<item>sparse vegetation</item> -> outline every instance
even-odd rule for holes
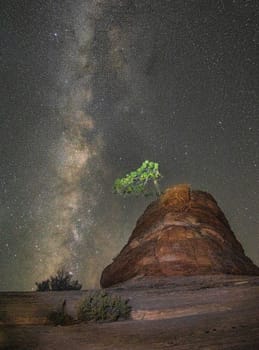
[[[37,287],[37,291],[50,291],[50,280],[48,279],[46,280],[45,280],[41,282],[37,282],[35,283]]]
[[[128,304],[129,300],[125,300],[118,296],[113,296],[108,294],[104,291],[97,291],[88,294],[81,302],[78,309],[78,320],[83,321],[108,322],[112,322],[121,319],[128,319],[130,315],[131,310],[131,306]]]
[[[68,325],[72,324],[74,321],[72,317],[66,313],[65,309],[66,303],[65,299],[62,304],[62,306],[60,310],[57,310],[50,312],[47,318],[49,323],[50,323],[56,326],[61,325],[61,326]]]
[[[155,194],[159,197],[161,193],[158,181],[162,177],[159,171],[159,167],[158,163],[146,160],[142,164],[137,170],[131,172],[124,177],[116,179],[113,188],[115,193],[125,196],[130,195],[137,195],[141,194],[146,195],[153,194],[154,191],[148,192],[147,187],[148,183],[152,182],[155,190]]]
[[[71,274],[62,269],[57,272],[56,276],[51,276],[50,279],[45,280],[41,282],[36,282],[37,290],[38,291],[54,291],[75,290],[79,290],[83,287],[82,286],[77,280],[72,281],[72,274]]]

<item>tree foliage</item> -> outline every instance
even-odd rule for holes
[[[36,281],[37,291],[53,291],[72,290],[80,290],[82,286],[77,280],[73,281],[72,279],[72,275],[68,272],[66,272],[62,269],[57,272],[56,276],[51,276],[50,279],[45,280],[39,283],[37,282]]]
[[[161,194],[158,182],[158,180],[162,177],[159,171],[159,164],[151,161],[145,160],[139,168],[131,172],[124,177],[116,179],[113,188],[115,193],[125,196],[130,195],[148,194],[147,187],[148,183],[152,182],[154,186],[156,195],[158,196]]]

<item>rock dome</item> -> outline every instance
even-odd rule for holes
[[[259,275],[259,268],[246,256],[242,247],[232,231],[226,218],[214,199],[209,193],[191,190],[189,185],[178,185],[167,189],[156,201],[150,204],[138,221],[128,242],[111,264],[104,269],[101,278],[101,286],[105,288],[137,277],[148,276],[160,277],[213,274]]]

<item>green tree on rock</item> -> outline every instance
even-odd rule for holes
[[[158,181],[162,177],[159,171],[159,164],[151,161],[145,160],[139,168],[131,172],[124,177],[116,179],[113,188],[115,193],[125,196],[128,195],[138,195],[142,194],[147,195],[147,187],[148,183],[152,182],[154,186],[156,195],[160,196],[161,193]]]

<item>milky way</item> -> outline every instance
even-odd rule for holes
[[[38,249],[34,257],[36,264],[36,269],[38,276],[51,276],[60,268],[64,269],[80,277],[84,282],[89,273],[85,272],[81,277],[80,272],[85,269],[81,262],[80,251],[84,247],[87,236],[91,237],[91,230],[95,224],[92,212],[96,206],[102,189],[96,177],[98,170],[105,174],[105,166],[101,155],[103,144],[101,133],[96,128],[94,119],[87,111],[93,99],[92,82],[94,69],[90,49],[92,44],[94,32],[94,22],[89,18],[95,16],[95,7],[89,1],[88,6],[79,7],[76,11],[72,11],[70,21],[73,41],[69,40],[65,43],[65,49],[62,58],[63,63],[58,72],[57,77],[61,85],[60,94],[57,102],[58,110],[63,127],[61,135],[51,148],[51,160],[55,174],[53,190],[53,195],[49,203],[45,203],[44,220],[37,222],[36,232],[46,231],[37,245]],[[93,243],[90,254],[89,247],[85,246],[85,255],[95,255],[99,252]],[[98,284],[96,272],[94,278],[91,279],[92,283]],[[60,33],[54,32],[58,44],[60,38]]]
[[[258,63],[256,59],[258,3],[251,1],[217,1],[207,4],[201,1],[146,1],[114,0],[42,1],[21,3],[9,0],[1,12],[4,28],[1,38],[3,45],[1,60],[3,84],[1,123],[1,155],[0,250],[0,289],[32,290],[35,282],[48,277],[62,266],[72,272],[83,284],[85,288],[98,286],[102,269],[116,255],[127,240],[136,221],[151,199],[136,198],[122,199],[111,193],[114,179],[137,167],[146,159],[159,162],[162,175],[162,188],[177,183],[190,183],[193,188],[208,191],[215,197],[249,256],[259,264],[258,209],[258,103],[256,99],[258,91]]]

